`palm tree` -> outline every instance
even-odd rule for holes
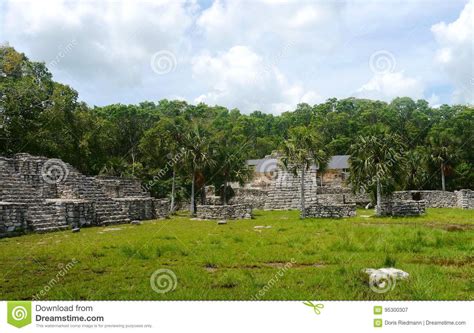
[[[427,171],[427,167],[429,155],[424,147],[417,147],[407,152],[406,157],[406,175],[404,181],[404,187],[406,190],[415,189],[421,189],[425,185],[429,178],[429,175]]]
[[[385,192],[388,192],[393,184],[401,177],[402,173],[404,157],[404,146],[399,136],[391,134],[379,134],[363,137],[362,135],[350,148],[350,171],[349,180],[354,191],[366,191],[376,185],[376,195],[377,207],[380,208],[382,199],[382,186],[385,185]]]
[[[302,127],[296,127],[290,130],[290,138],[283,144],[283,154],[282,161],[285,167],[295,175],[297,175],[299,170],[301,174],[300,197],[301,217],[305,219],[305,173],[309,168],[315,164],[322,170],[328,161],[328,157],[322,146],[322,141],[320,137],[311,132],[308,128],[300,126]]]
[[[437,132],[439,133],[434,134],[429,137],[430,151],[431,151],[430,155],[431,159],[434,163],[439,163],[440,170],[441,174],[441,182],[442,190],[445,191],[446,190],[445,181],[445,170],[447,166],[448,161],[455,156],[454,150],[452,149],[453,145],[453,141],[449,136],[449,135],[442,132]]]
[[[196,212],[195,197],[196,189],[195,189],[197,173],[208,166],[213,166],[215,163],[211,156],[211,152],[209,136],[202,125],[198,123],[194,123],[191,128],[191,129],[185,136],[185,140],[186,144],[184,150],[184,155],[191,172],[191,195],[190,210],[191,216],[194,216]]]
[[[223,184],[222,197],[224,205],[226,205],[228,201],[228,182],[238,182],[242,184],[249,179],[253,173],[252,169],[247,166],[246,162],[248,155],[249,144],[246,140],[245,136],[234,133],[235,129],[231,128],[219,132],[215,134],[216,148],[216,160],[219,166],[214,176],[216,176],[218,185]]]

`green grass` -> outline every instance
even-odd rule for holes
[[[473,271],[474,263],[474,212],[460,209],[429,209],[426,216],[414,218],[372,218],[372,211],[359,210],[357,217],[337,220],[327,219],[299,219],[297,211],[256,212],[254,220],[229,221],[228,225],[219,225],[214,221],[191,220],[184,215],[176,216],[171,219],[145,222],[141,225],[120,225],[103,228],[83,228],[80,233],[60,232],[45,234],[35,234],[0,240],[0,299],[30,299],[48,286],[41,299],[73,300],[248,300],[265,288],[262,299],[293,300],[321,299],[330,300],[472,300],[474,293]],[[392,291],[382,294],[372,293],[359,272],[364,268],[377,268],[393,266],[409,273],[410,279],[398,283]],[[171,269],[177,276],[178,282],[175,290],[164,294],[155,293],[150,286],[150,277],[154,271],[161,268]],[[78,261],[64,276],[57,277],[58,272],[74,258]],[[292,260],[292,268],[284,269],[284,265]],[[272,227],[263,229],[254,229],[256,225]]]

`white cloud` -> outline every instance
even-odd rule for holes
[[[274,65],[266,63],[263,58],[245,46],[235,46],[214,56],[208,52],[203,53],[195,57],[192,61],[193,78],[204,85],[205,92],[196,98],[195,102],[202,102],[225,105],[231,108],[236,107],[245,112],[260,110],[276,113],[280,113],[291,109],[300,102],[314,103],[322,101],[320,96],[315,92],[306,89],[299,83],[289,83],[287,79]]]
[[[401,94],[419,98],[427,91],[439,95],[440,103],[451,102],[447,97],[451,88],[447,75],[456,88],[455,101],[473,101],[465,89],[473,76],[472,65],[472,1],[464,9],[465,0],[439,1],[435,0],[402,2],[366,0],[322,1],[257,0],[250,1],[224,0],[203,1],[201,6],[199,0],[123,0],[96,2],[88,0],[62,0],[28,1],[0,0],[0,42],[7,41],[34,61],[57,62],[51,69],[55,80],[70,84],[79,91],[80,98],[91,104],[132,103],[178,96],[191,102],[199,100],[240,108],[246,112],[258,109],[264,112],[277,112],[294,109],[298,102],[315,103],[331,97],[345,98],[355,91],[357,96],[389,99]],[[366,66],[371,49],[393,51],[397,59],[396,73],[373,76]],[[157,75],[150,67],[151,56],[162,50],[172,51],[176,59],[176,67],[165,75]],[[464,7],[463,14],[451,24],[439,23],[430,29],[434,22],[440,22],[446,17],[457,17]],[[56,58],[72,43],[73,47],[64,57]],[[439,44],[435,69],[432,61]]]
[[[177,51],[185,47],[186,40],[185,33],[193,23],[193,15],[195,8],[193,3],[168,0],[136,2],[132,0],[95,2],[89,1],[9,1],[5,6],[4,20],[1,24],[3,32],[8,38],[11,44],[25,52],[35,60],[49,62],[54,59],[61,50],[74,39],[76,45],[73,51],[61,60],[53,71],[54,74],[66,73],[76,79],[87,79],[93,82],[98,79],[106,80],[103,84],[125,87],[133,86],[142,82],[144,71],[149,70],[150,58],[155,52],[165,49]]]
[[[297,1],[282,1],[278,2],[257,0],[253,1],[233,1],[215,0],[212,5],[201,13],[197,20],[196,24],[207,43],[214,48],[227,49],[235,45],[252,45],[254,49],[261,48],[268,52],[274,52],[282,44],[292,43],[298,46],[299,51],[317,49],[332,49],[341,39],[339,14],[344,4],[327,2],[305,3]],[[327,38],[329,34],[332,38]]]
[[[405,76],[403,72],[388,72],[386,73],[379,73],[374,75],[368,82],[363,85],[356,91],[355,95],[359,97],[384,100],[385,101],[390,101],[394,98],[407,96],[416,99],[423,98],[423,94],[424,88],[422,83],[417,79]]]
[[[451,23],[447,24],[443,22],[433,25],[431,29],[440,47],[436,54],[436,61],[446,72],[452,81],[455,87],[453,98],[454,102],[461,103],[469,103],[474,104],[474,0],[470,0],[466,5],[457,20]]]

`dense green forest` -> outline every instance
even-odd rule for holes
[[[401,97],[389,102],[350,98],[339,100],[334,98],[317,105],[299,104],[296,109],[277,116],[259,111],[243,115],[236,109],[229,110],[222,106],[191,105],[183,101],[161,100],[157,102],[145,101],[137,105],[114,104],[102,107],[90,106],[78,100],[78,93],[71,87],[54,81],[44,63],[30,61],[27,57],[8,46],[2,46],[0,52],[0,155],[9,156],[21,152],[60,158],[70,163],[86,174],[98,174],[139,177],[155,195],[166,196],[171,190],[174,178],[178,195],[190,190],[193,177],[196,184],[195,191],[199,191],[204,183],[219,186],[229,181],[243,181],[247,175],[244,165],[246,159],[261,158],[275,150],[280,149],[294,129],[304,127],[321,138],[323,148],[328,155],[347,154],[354,143],[362,136],[390,133],[398,135],[402,140],[405,158],[403,175],[396,187],[411,189],[441,189],[441,174],[445,174],[447,190],[463,188],[474,188],[474,107],[462,105],[443,105],[437,108],[430,107],[427,101]]]

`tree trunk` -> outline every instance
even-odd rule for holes
[[[193,169],[192,174],[192,181],[191,194],[190,211],[191,216],[194,216],[195,214],[195,169]]]
[[[224,183],[223,198],[223,204],[226,205],[227,205],[227,179],[225,179]]]
[[[442,186],[442,190],[445,191],[445,177],[444,168],[444,164],[442,161],[441,166],[441,176]]]
[[[170,207],[170,211],[171,215],[174,211],[175,207],[175,191],[176,173],[175,167],[173,167],[172,185],[171,200]]]
[[[203,187],[202,186],[201,199],[201,203],[202,205],[206,205],[206,190],[205,183]]]
[[[377,202],[377,205],[379,208],[380,209],[382,198],[381,197],[381,187],[380,180],[377,179],[377,194],[376,192],[377,200],[376,198]]]
[[[318,191],[317,176],[317,170],[315,170],[315,182],[316,194]]]
[[[301,171],[301,216],[304,220],[305,216],[305,199],[304,190],[305,182],[304,184],[305,174],[305,168],[303,167]]]
[[[134,176],[135,168],[135,156],[134,149],[133,145],[131,150],[132,164],[132,176]]]

